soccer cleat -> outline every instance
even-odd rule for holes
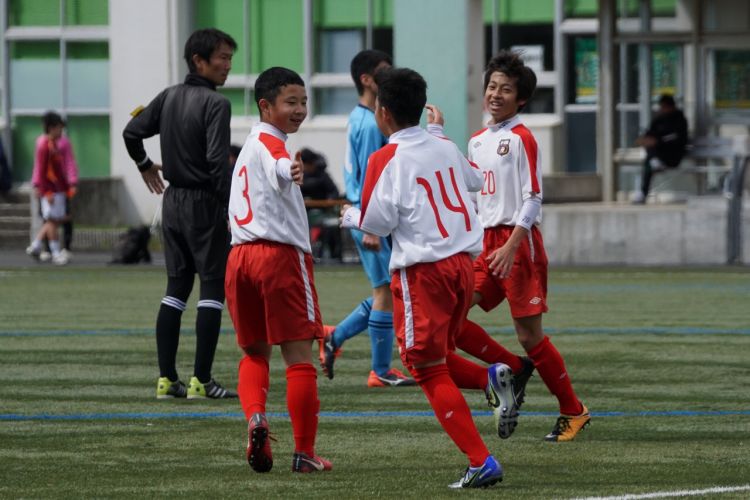
[[[35,260],[40,260],[41,250],[41,248],[36,248],[35,249],[33,245],[26,247],[25,253],[29,256]]]
[[[237,393],[228,390],[224,388],[213,379],[206,383],[201,383],[194,375],[190,380],[187,392],[187,399],[203,399],[207,398],[214,399],[237,398]]]
[[[157,399],[184,398],[187,396],[187,390],[185,384],[179,380],[173,382],[166,377],[160,377],[158,380],[156,394]]]
[[[52,256],[52,262],[56,265],[57,265],[61,266],[69,264],[69,260],[67,256],[61,252],[57,254]]]
[[[489,455],[482,466],[476,467],[468,467],[463,477],[456,482],[449,485],[449,488],[457,489],[462,488],[485,488],[502,481],[503,477],[503,470],[501,464],[491,455]]]
[[[499,363],[488,366],[488,382],[485,390],[485,394],[489,405],[492,409],[499,438],[505,439],[509,438],[514,431],[517,425],[518,413],[518,404],[516,401],[512,383],[513,377],[512,372],[508,366],[502,363]]]
[[[310,456],[301,452],[296,452],[293,457],[292,472],[304,473],[308,473],[332,470],[332,462],[318,456]]]
[[[414,379],[406,376],[400,371],[392,367],[385,376],[379,376],[375,371],[371,371],[368,378],[367,385],[369,387],[379,387],[402,386],[413,386],[417,384]]]
[[[341,354],[341,347],[337,348],[334,344],[333,339],[334,326],[324,325],[325,338],[319,340],[319,357],[321,368],[329,379],[333,379],[334,375],[334,369],[333,367],[335,359]]]
[[[518,408],[519,410],[525,399],[525,389],[528,382],[532,375],[535,368],[532,360],[527,357],[522,357],[523,367],[520,373],[514,375],[512,381],[513,389]]]
[[[589,411],[585,405],[582,404],[582,411],[580,415],[574,416],[560,415],[557,420],[553,430],[545,436],[544,440],[552,442],[564,442],[573,440],[581,430],[590,424],[591,417]]]
[[[269,433],[266,417],[260,413],[255,413],[251,417],[248,423],[248,440],[246,452],[247,461],[253,470],[260,473],[268,472],[271,470],[273,463],[270,441],[272,438]]]

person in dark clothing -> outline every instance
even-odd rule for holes
[[[236,393],[225,389],[211,377],[211,369],[218,340],[224,303],[224,277],[229,245],[227,211],[231,170],[228,165],[230,140],[230,102],[216,91],[216,87],[223,85],[231,68],[231,60],[237,45],[230,35],[215,29],[202,29],[194,32],[186,42],[184,56],[190,71],[183,83],[165,89],[145,107],[138,107],[122,133],[130,156],[135,162],[149,191],[156,194],[164,193],[162,213],[162,229],[168,279],[165,296],[161,302],[156,325],[157,350],[160,373],[156,394],[159,399],[178,397],[215,399],[237,397]],[[200,280],[200,297],[196,321],[196,348],[194,372],[187,387],[178,377],[176,363],[182,313],[192,289],[196,272]],[[159,134],[163,165],[155,164],[144,151],[143,139]],[[170,186],[165,190],[160,171]]]
[[[320,207],[307,207],[308,218],[313,255],[319,259],[323,257],[324,249],[328,248],[331,259],[340,259],[342,246],[341,237],[341,231],[338,225],[338,212],[337,207]],[[327,161],[322,155],[308,148],[303,148],[300,153],[304,174],[301,190],[303,197],[307,200],[334,200],[340,197],[339,190],[327,172]]]
[[[303,148],[300,152],[304,168],[304,177],[301,189],[303,197],[316,200],[336,199],[340,196],[338,189],[326,170],[327,166],[326,159],[321,155],[307,148]]]
[[[634,203],[645,203],[650,187],[652,175],[667,168],[677,168],[685,154],[688,140],[688,124],[683,112],[677,108],[674,99],[671,95],[665,94],[659,98],[659,111],[652,121],[647,132],[636,140],[636,144],[645,148],[647,154],[643,167],[641,192],[634,199]]]

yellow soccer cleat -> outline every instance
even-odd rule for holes
[[[580,431],[590,423],[591,418],[588,410],[586,406],[582,404],[582,411],[580,415],[574,416],[560,415],[557,420],[555,426],[551,432],[545,436],[544,440],[552,442],[564,442],[573,440]]]

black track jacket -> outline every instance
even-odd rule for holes
[[[212,191],[225,208],[228,203],[231,174],[228,157],[229,153],[231,107],[228,99],[217,92],[214,84],[201,76],[189,73],[183,83],[165,89],[129,121],[123,132],[124,141],[129,155],[142,171],[151,166],[151,162],[143,163],[147,156],[143,144],[144,139],[159,134],[162,158],[163,176],[174,187]]]

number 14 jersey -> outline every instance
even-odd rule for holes
[[[401,130],[391,135],[388,144],[371,155],[368,164],[362,195],[361,213],[359,225],[363,231],[383,236],[392,235],[393,248],[389,268],[391,272],[422,262],[436,262],[462,252],[476,255],[482,251],[483,229],[476,216],[469,192],[479,190],[483,184],[480,170],[471,165],[452,142],[433,136],[416,126]]]

